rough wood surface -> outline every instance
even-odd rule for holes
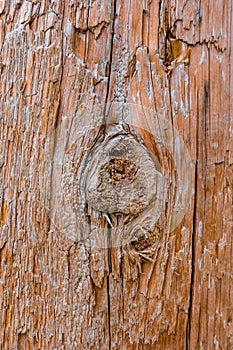
[[[233,214],[233,125],[232,108],[233,102],[232,27],[232,1],[166,0],[131,1],[127,0],[64,1],[42,0],[0,1],[0,268],[0,349],[191,349],[233,349],[233,256],[232,252]],[[79,204],[76,198],[79,188],[77,177],[83,158],[101,134],[102,129],[95,117],[98,106],[107,106],[111,103],[141,106],[159,116],[165,116],[170,125],[179,132],[180,138],[189,152],[193,166],[194,188],[185,216],[176,228],[163,234],[157,232],[152,255],[138,259],[128,245],[116,244],[123,218],[119,216],[113,230],[111,218],[100,217],[89,208],[90,223],[80,217],[78,223]],[[128,122],[137,137],[163,167],[171,176],[174,188],[179,182],[172,170],[172,163],[165,149],[156,148],[153,141],[154,120],[149,113],[131,113]],[[147,246],[141,235],[135,237],[135,251],[142,252]],[[167,203],[165,220],[172,216],[172,197]],[[111,230],[111,250],[108,242]]]

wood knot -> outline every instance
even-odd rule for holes
[[[131,215],[136,216],[145,209],[156,195],[157,185],[157,179],[160,173],[157,170],[155,164],[147,150],[144,146],[137,141],[130,135],[118,135],[107,139],[93,147],[87,159],[86,168],[84,174],[85,182],[84,189],[86,196],[87,204],[94,209],[100,212],[114,214],[121,213],[127,215]]]
[[[124,158],[113,158],[102,167],[100,171],[101,175],[104,180],[105,176],[109,182],[113,184],[117,181],[125,180],[126,181],[133,181],[135,178],[137,172],[137,168],[135,164],[128,160]]]

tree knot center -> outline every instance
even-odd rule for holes
[[[100,172],[102,178],[107,178],[108,181],[113,184],[118,181],[124,180],[129,182],[134,181],[137,171],[137,166],[132,162],[131,161],[124,158],[113,158],[102,166]]]

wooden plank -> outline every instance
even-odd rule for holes
[[[233,345],[232,300],[233,165],[232,72],[232,1],[160,0],[142,1],[100,0],[20,1],[0,1],[0,99],[0,331],[0,349],[231,349]],[[85,202],[85,167],[91,164],[90,155],[94,145],[104,145],[103,140],[116,137],[117,133],[124,135],[122,140],[131,135],[153,160],[157,171],[164,176],[166,185],[157,195],[167,195],[166,205],[157,206],[162,213],[158,221],[156,210],[149,207],[135,217],[98,212]],[[182,194],[180,207],[177,199],[179,190]]]

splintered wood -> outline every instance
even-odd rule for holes
[[[65,0],[61,1],[43,0],[0,1],[0,289],[0,349],[67,349],[192,350],[233,349],[233,201],[233,125],[232,4],[231,0],[147,0],[140,1],[118,0]],[[120,113],[122,106],[128,110],[123,119]],[[105,185],[105,199],[98,186]],[[160,197],[162,205],[153,204]]]

